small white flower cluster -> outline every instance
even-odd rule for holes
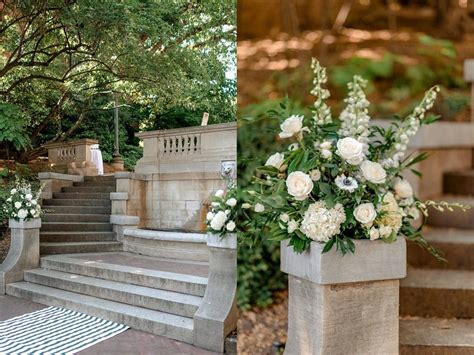
[[[348,97],[344,100],[347,105],[340,115],[341,127],[338,134],[343,137],[352,137],[364,144],[364,152],[367,152],[369,139],[369,125],[370,117],[368,114],[369,101],[368,101],[364,92],[364,89],[367,85],[367,81],[358,76],[354,76],[353,81],[348,84]]]
[[[416,106],[414,110],[403,122],[396,131],[394,137],[394,143],[392,148],[381,162],[384,167],[398,167],[406,152],[410,138],[416,134],[419,129],[427,111],[432,108],[440,90],[438,86],[435,86],[428,90],[420,104]]]
[[[309,206],[304,215],[300,229],[306,236],[315,241],[322,242],[326,242],[334,236],[340,233],[340,225],[345,222],[346,218],[343,206],[338,203],[332,208],[327,208],[325,201],[317,201]]]
[[[327,124],[332,122],[332,117],[330,109],[325,102],[330,96],[329,90],[323,88],[323,85],[327,82],[327,78],[326,69],[322,67],[318,61],[313,58],[311,66],[314,74],[313,83],[313,88],[310,93],[316,97],[314,105],[314,115],[313,117],[316,125],[322,125]]]
[[[236,228],[235,218],[236,214],[237,199],[234,197],[235,193],[235,186],[231,186],[227,192],[227,193],[223,190],[219,190],[215,193],[213,201],[211,204],[211,210],[207,214],[206,218],[209,232],[218,233],[224,234],[226,232],[233,232]]]
[[[41,192],[41,188],[37,191],[32,191],[31,184],[17,180],[10,192],[10,196],[6,199],[6,203],[4,206],[4,211],[8,214],[9,218],[17,220],[26,220],[40,217],[42,211],[38,202]]]

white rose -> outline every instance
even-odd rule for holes
[[[224,196],[224,192],[221,188],[220,190],[217,190],[215,194],[216,197],[221,198]]]
[[[280,126],[280,127],[282,131],[279,135],[280,138],[289,138],[297,134],[303,130],[304,130],[303,125],[303,116],[293,115],[292,115],[283,122]]]
[[[388,237],[390,236],[392,232],[392,228],[389,226],[383,226],[379,228],[380,236],[380,237],[385,238],[383,237]]]
[[[26,200],[30,201],[33,197],[32,194],[26,194],[25,196]]]
[[[350,137],[346,137],[337,141],[337,149],[336,153],[342,158],[352,165],[357,165],[361,163],[364,157],[363,151],[364,145],[355,139]]]
[[[227,200],[226,203],[228,206],[232,207],[236,206],[237,202],[238,201],[234,198],[231,198]]]
[[[321,156],[322,154],[323,158],[328,159],[332,157],[332,152],[329,150],[323,149],[321,152]]]
[[[227,215],[223,211],[219,211],[213,218],[210,223],[210,227],[215,230],[218,231],[222,229],[227,219]]]
[[[288,227],[287,229],[288,233],[292,233],[296,230],[297,230],[299,226],[298,227],[298,222],[294,221],[296,220],[292,220],[288,223]]]
[[[210,221],[213,219],[214,215],[214,213],[210,212],[208,212],[206,216],[206,218],[209,222]]]
[[[16,193],[17,191],[17,189],[13,188],[10,192],[12,195]]]
[[[286,184],[287,188],[289,194],[295,197],[296,200],[305,200],[311,192],[314,186],[313,182],[310,177],[310,176],[300,171],[296,171],[289,174],[286,180]]]
[[[373,227],[373,228],[370,229],[369,234],[370,240],[373,240],[371,241],[378,239],[380,237],[380,233],[379,233],[378,229]]]
[[[332,146],[332,142],[330,141],[326,141],[322,143],[318,146],[323,150],[329,150]]]
[[[255,212],[260,213],[264,211],[265,209],[264,205],[263,205],[259,203],[257,203],[254,208]]]
[[[377,184],[384,183],[386,178],[386,172],[382,166],[378,163],[366,160],[360,166],[363,175],[365,179],[366,179],[370,182]]]
[[[27,217],[28,211],[24,209],[20,209],[18,212],[18,218],[21,219],[25,219]]]
[[[355,208],[353,213],[356,220],[363,224],[368,224],[374,221],[375,219],[377,214],[374,205],[371,203],[363,203],[365,204],[361,204]]]
[[[309,172],[309,173],[311,180],[317,182],[315,181],[319,181],[321,177],[321,172],[317,169],[315,169]]]
[[[17,202],[14,203],[15,208],[17,209],[21,208],[22,204],[22,203],[17,201]]]
[[[282,167],[284,160],[284,154],[279,153],[275,153],[268,158],[265,164],[265,166],[270,166],[274,167],[279,170],[283,168]]]
[[[285,223],[289,221],[289,215],[285,213],[284,213],[280,215],[279,219],[283,222],[285,222]]]
[[[406,180],[402,179],[398,179],[395,183],[394,185],[394,189],[396,193],[401,199],[410,198],[413,196],[413,190],[411,184]]]
[[[236,227],[236,226],[235,222],[231,221],[227,223],[226,226],[226,230],[230,232],[234,231]]]
[[[243,209],[250,209],[252,207],[251,204],[247,203],[243,203],[242,206]]]

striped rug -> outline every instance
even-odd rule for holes
[[[94,317],[74,311],[55,307],[51,307],[0,322],[0,354],[74,354],[104,340],[112,337],[130,328],[124,325]]]

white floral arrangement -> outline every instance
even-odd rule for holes
[[[439,118],[428,114],[440,89],[436,85],[426,92],[423,99],[405,119],[398,119],[386,128],[369,124],[369,103],[364,92],[367,82],[357,75],[348,85],[348,97],[344,100],[345,106],[338,118],[334,117],[329,106],[325,102],[331,94],[322,86],[327,82],[326,70],[313,58],[312,66],[314,77],[312,94],[316,96],[311,118],[300,115],[289,115],[283,103],[279,115],[281,121],[279,139],[290,140],[289,148],[270,156],[263,167],[258,168],[254,181],[256,187],[248,193],[243,225],[249,234],[265,235],[274,240],[289,240],[289,245],[298,253],[307,250],[312,242],[324,243],[323,252],[327,252],[334,246],[344,254],[355,249],[353,239],[381,240],[391,242],[402,236],[429,250],[435,257],[442,259],[441,253],[426,242],[421,233],[421,229],[428,214],[428,205],[438,209],[468,208],[462,204],[419,200],[414,194],[410,184],[401,174],[408,169],[420,175],[412,166],[426,158],[426,154],[405,157],[410,137],[414,136],[421,125],[433,123]],[[422,218],[420,227],[415,227],[413,221]]]
[[[7,214],[8,218],[16,220],[16,221],[34,219],[40,217],[42,212],[41,206],[39,204],[39,200],[41,193],[41,187],[36,191],[32,188],[31,184],[25,181],[20,180],[16,180],[14,187],[10,190],[10,194],[5,203],[4,210]]]
[[[207,231],[214,234],[220,234],[221,237],[225,237],[227,233],[235,233],[237,228],[236,220],[238,211],[237,188],[235,184],[232,182],[227,185],[226,190],[218,190],[213,196],[209,211],[206,217]]]

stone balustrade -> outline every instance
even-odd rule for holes
[[[203,222],[210,196],[217,190],[226,187],[222,174],[229,173],[231,177],[235,177],[235,171],[237,147],[237,128],[235,122],[214,125],[145,132],[136,135],[143,140],[144,156],[137,163],[134,173],[116,173],[117,185],[117,193],[113,197],[112,213],[140,216],[140,227],[156,229],[174,229],[200,231],[204,228]]]
[[[45,146],[48,150],[48,161],[55,166],[64,167],[68,174],[79,175],[97,175],[97,169],[91,158],[91,146],[99,142],[96,140],[86,138],[72,141],[50,143]]]

